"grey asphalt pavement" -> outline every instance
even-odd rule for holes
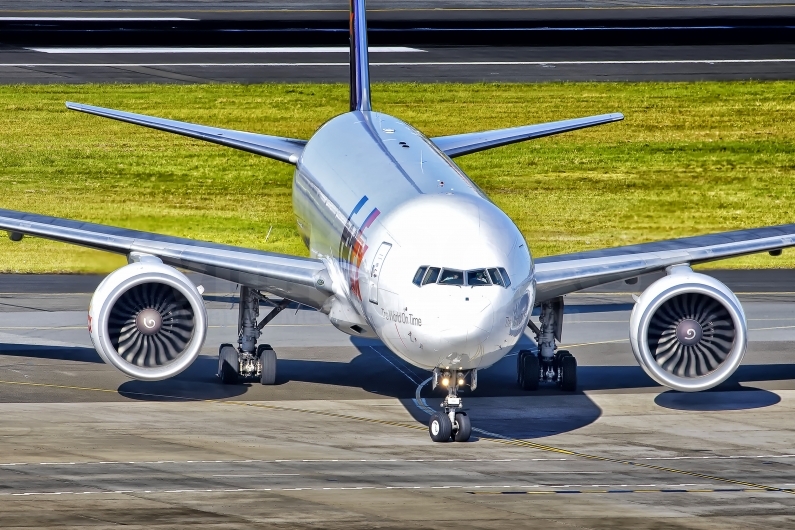
[[[606,81],[795,79],[795,45],[735,46],[665,47],[567,47],[535,48],[500,47],[432,47],[414,48],[422,51],[397,51],[371,54],[371,77],[374,82],[410,81],[421,82],[477,82]],[[181,53],[50,53],[17,48],[0,49],[0,77],[3,83],[167,83],[346,82],[349,75],[346,51],[327,53],[266,52],[262,53],[203,53],[196,51]]]
[[[567,297],[563,342],[578,358],[580,389],[573,395],[548,387],[532,394],[516,388],[513,355],[481,373],[478,391],[463,398],[477,432],[469,444],[432,444],[426,431],[427,407],[436,407],[442,398],[425,384],[428,374],[402,362],[376,341],[353,340],[332,328],[323,315],[303,309],[284,310],[266,329],[262,340],[272,343],[279,356],[277,385],[266,388],[252,381],[225,387],[215,377],[217,345],[235,339],[234,285],[194,276],[205,287],[211,327],[202,357],[187,371],[173,380],[155,383],[132,382],[99,360],[85,331],[85,310],[98,277],[0,275],[0,527],[102,528],[123,524],[138,528],[212,528],[245,526],[259,528],[428,528],[451,523],[464,528],[511,528],[533,526],[589,528],[790,528],[795,520],[795,482],[791,419],[795,410],[795,369],[791,359],[795,336],[795,271],[757,272],[722,271],[713,273],[738,291],[748,317],[751,343],[743,364],[733,379],[714,391],[693,395],[667,391],[653,383],[635,363],[626,340],[632,290],[644,287],[646,279],[633,286],[620,284]]]
[[[422,51],[396,51],[372,54],[371,75],[374,81],[469,82],[601,81],[791,79],[795,74],[795,46],[792,34],[795,6],[765,1],[741,2],[654,1],[616,2],[601,0],[577,2],[452,0],[393,3],[377,0],[369,1],[372,43],[391,46],[406,45]],[[170,83],[347,82],[348,76],[345,24],[348,3],[341,1],[278,2],[150,0],[145,2],[35,0],[24,5],[0,0],[0,83]],[[179,53],[139,50],[134,53],[110,53],[118,46],[269,47],[259,53],[184,50]],[[273,47],[314,46],[338,46],[339,52],[275,51]],[[68,53],[52,53],[52,47],[77,47]],[[127,20],[117,29],[115,20]]]

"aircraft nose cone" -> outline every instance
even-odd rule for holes
[[[452,363],[456,364],[451,357],[462,356],[473,358],[482,353],[482,343],[489,335],[493,326],[493,312],[490,301],[482,295],[472,292],[450,298],[445,317],[441,323],[440,330],[445,339],[444,349],[450,352],[449,359]]]

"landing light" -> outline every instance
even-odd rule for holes
[[[463,377],[458,379],[458,384],[459,386],[463,386],[465,382]]]
[[[442,379],[441,384],[446,387],[448,386],[450,381],[448,381],[450,380],[446,377]]]

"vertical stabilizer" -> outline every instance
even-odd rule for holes
[[[371,111],[370,99],[369,66],[365,4],[365,0],[350,0],[350,110]]]

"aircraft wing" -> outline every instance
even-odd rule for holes
[[[613,113],[588,117],[503,129],[431,138],[432,142],[451,158],[527,140],[553,135],[617,121],[623,120],[624,116],[620,113]]]
[[[226,146],[271,158],[287,163],[296,164],[307,142],[303,140],[266,135],[200,125],[110,109],[70,102],[65,105],[70,109],[177,134]]]
[[[10,210],[0,209],[0,230],[6,230],[13,240],[19,240],[21,235],[29,235],[125,255],[136,252],[157,256],[166,264],[228,280],[265,291],[300,303],[313,308],[320,308],[325,300],[332,294],[331,283],[326,267],[321,260],[305,258],[126,229]]]
[[[774,252],[787,247],[795,246],[795,224],[783,225],[720,233],[627,246],[540,258],[535,260],[535,267],[537,283],[537,303],[568,293],[614,281],[633,278],[643,274],[660,271],[672,265],[685,264],[691,265],[760,252]]]

